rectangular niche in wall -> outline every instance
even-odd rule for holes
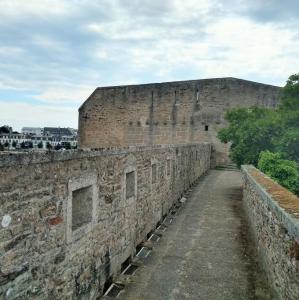
[[[130,198],[135,196],[135,171],[131,171],[131,172],[126,173],[126,199]]]
[[[92,228],[95,223],[97,223],[97,211],[99,199],[98,194],[97,179],[97,175],[93,174],[87,174],[79,177],[70,179],[68,185],[68,197],[66,207],[66,216],[67,220],[66,237],[68,243],[72,242],[86,235]]]
[[[151,165],[151,174],[152,184],[155,184],[157,181],[157,164],[155,163]]]
[[[167,176],[170,176],[171,172],[171,160],[169,159],[167,159]]]
[[[72,231],[73,231],[84,225],[89,224],[92,220],[92,186],[87,186],[89,187],[80,188],[76,190],[72,191]]]

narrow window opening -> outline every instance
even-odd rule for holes
[[[208,131],[209,130],[209,126],[207,125],[205,125],[205,131]]]
[[[171,170],[171,162],[169,158],[167,161],[167,176],[170,176]]]
[[[147,235],[147,238],[148,240],[153,233],[153,230],[149,231]]]
[[[178,106],[179,104],[178,95],[177,97],[177,92],[175,89],[175,106]]]
[[[131,257],[129,256],[121,265],[121,272],[122,272],[130,265],[131,261]]]
[[[112,277],[110,277],[105,281],[103,289],[103,294],[105,294],[109,288],[113,283]]]
[[[141,243],[137,245],[135,249],[136,253],[137,253],[142,249],[143,245],[143,243]]]
[[[157,164],[152,164],[152,184],[155,184],[157,181]]]

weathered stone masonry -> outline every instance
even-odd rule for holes
[[[252,166],[243,166],[244,182],[244,204],[251,228],[257,247],[260,260],[269,280],[269,284],[272,288],[275,299],[289,300],[299,299],[299,212],[298,203],[299,199],[294,195],[279,185]]]
[[[168,211],[173,204],[193,182],[209,169],[211,146],[207,144],[172,146],[133,147],[120,149],[107,149],[91,151],[73,151],[4,155],[0,157],[0,299],[95,299],[100,295],[107,280],[118,273],[123,262],[135,253],[135,249]]]
[[[217,78],[210,79],[170,82],[97,88],[79,109],[79,142],[81,148],[96,148],[116,146],[166,144],[182,144],[198,142],[207,142],[212,143],[214,150],[211,165],[220,164],[226,161],[228,157],[228,145],[222,144],[217,138],[217,133],[220,128],[226,125],[223,114],[229,109],[237,107],[247,107],[255,105],[270,107],[274,107],[278,104],[279,87],[233,78]]]

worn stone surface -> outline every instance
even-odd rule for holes
[[[220,164],[227,160],[228,145],[221,144],[217,138],[217,131],[226,124],[224,118],[224,112],[231,108],[257,105],[269,107],[275,107],[278,101],[279,87],[252,82],[234,78],[220,78],[216,79],[210,79],[134,85],[97,88],[85,103],[79,108],[79,143],[81,148],[96,148],[116,146],[159,144],[178,144],[208,141],[213,144],[214,150],[212,157],[212,163]]]
[[[294,196],[290,197],[285,189],[274,182],[252,166],[243,166],[244,182],[244,196],[243,200],[247,215],[251,226],[251,230],[254,237],[261,263],[267,274],[270,285],[276,298],[286,300],[290,300],[299,299],[299,219],[295,212],[298,211],[299,203],[298,198]],[[265,180],[261,180],[262,176],[271,181],[276,188],[271,187],[273,194],[267,189],[267,185],[264,185]],[[298,209],[291,210],[287,207],[293,207]],[[283,195],[287,195],[283,200]],[[290,202],[294,202],[292,206]]]
[[[41,154],[27,153],[12,155],[0,155],[0,299],[94,299],[101,294],[105,283],[109,278],[118,274],[122,263],[135,253],[136,246],[141,243],[183,192],[199,177],[210,168],[210,144],[197,145],[142,147],[134,147],[119,149],[106,149],[95,151],[67,151],[60,153],[49,152]],[[76,190],[88,187],[88,204],[76,210],[76,216],[81,210],[92,209],[91,215],[84,212],[84,223],[72,229],[72,197],[77,196]],[[125,189],[126,183],[126,172],[135,171],[136,184],[135,192],[126,197]],[[151,184],[151,165],[154,161],[157,167],[156,182]],[[170,160],[171,171],[167,173],[168,160]]]
[[[186,299],[199,300],[243,300],[252,299],[259,300],[271,299],[263,275],[257,267],[254,250],[251,242],[248,238],[247,226],[244,220],[242,205],[242,182],[240,172],[232,171],[219,171],[211,170],[194,188],[190,196],[179,212],[173,223],[168,226],[161,239],[153,248],[152,252],[143,265],[139,267],[131,279],[132,283],[128,284],[120,298],[126,300],[182,300]]]

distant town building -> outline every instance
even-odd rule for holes
[[[17,145],[20,145],[22,143],[29,142],[30,140],[29,136],[27,136],[24,134],[19,133],[15,133],[9,132],[11,133],[0,133],[0,143],[4,146],[10,148],[14,146],[12,145],[16,145],[14,148],[17,148]]]
[[[8,150],[29,148],[38,149],[55,149],[57,150],[63,148],[68,149],[77,148],[77,130],[72,128],[48,127],[43,128],[39,127],[22,127],[22,133],[19,133],[12,130],[12,128],[6,125],[1,127],[0,128],[0,150],[6,149]]]
[[[22,129],[22,133],[24,134],[28,134],[42,136],[44,131],[44,129],[39,127],[23,127]]]
[[[44,127],[44,135],[57,137],[68,136],[73,136],[73,132],[70,129],[70,128],[51,127],[50,127]]]

